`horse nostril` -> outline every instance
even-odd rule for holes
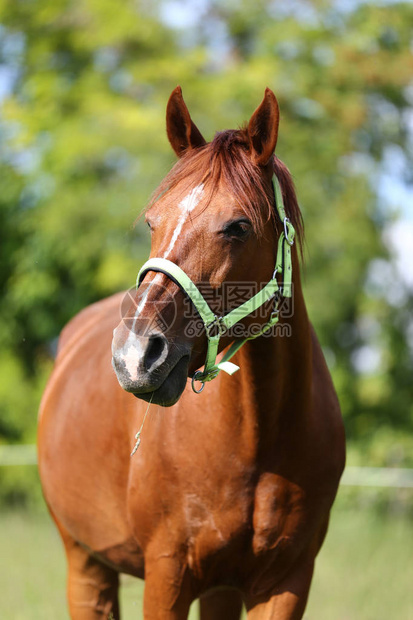
[[[162,363],[166,346],[166,340],[164,336],[158,335],[150,336],[147,348],[145,353],[144,360],[144,367],[147,372],[158,366]]]

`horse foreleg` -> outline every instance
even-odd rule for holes
[[[144,601],[144,620],[183,620],[187,618],[190,606],[194,597],[191,588],[191,581],[186,566],[177,559],[174,553],[168,553],[165,546],[161,551],[145,556],[145,578]]]
[[[200,599],[200,620],[239,620],[241,615],[243,604],[243,600],[240,592],[236,590],[227,589],[225,590],[214,590],[203,595]]]
[[[91,556],[88,552],[69,536],[59,525],[65,548],[68,566],[67,594],[71,620],[105,620],[109,619],[120,620],[118,597],[119,579],[118,573]]]
[[[301,620],[303,617],[307,601],[313,573],[314,565],[314,560],[302,562],[278,584],[277,589],[267,596],[253,597],[247,597],[248,620]]]

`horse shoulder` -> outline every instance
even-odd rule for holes
[[[129,471],[129,456],[133,434],[128,425],[132,424],[136,408],[136,399],[121,389],[111,366],[110,346],[112,331],[119,319],[119,306],[122,296],[116,295],[87,308],[76,316],[63,331],[55,367],[41,403],[38,434],[39,466],[45,498],[54,516],[76,540],[92,549],[116,548],[128,541],[131,535],[127,521],[125,500]]]
[[[336,493],[345,462],[345,448],[344,429],[339,405],[330,374],[315,333],[312,328],[312,380],[308,397],[303,399],[302,417],[294,415],[294,423],[288,426],[289,432],[282,437],[283,441],[276,444],[273,465],[260,475],[255,491],[253,517],[253,538],[252,543],[254,554],[264,560],[270,574],[276,568],[281,573],[294,562],[298,554],[312,547],[316,553],[325,533],[329,512]]]
[[[319,467],[319,476],[336,489],[345,465],[345,436],[344,425],[340,407],[330,372],[328,368],[320,345],[314,329],[312,328],[313,373],[312,390],[312,417],[314,438],[320,458],[318,459]]]

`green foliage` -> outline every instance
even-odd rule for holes
[[[44,500],[41,489],[37,468],[31,465],[23,465],[19,466],[2,466],[0,469],[0,506],[21,510],[25,513],[36,514],[44,507]]]
[[[387,5],[362,4],[352,11],[340,12],[330,1],[306,6],[306,11],[279,8],[268,0],[218,3],[211,0],[190,28],[171,28],[162,18],[168,3],[94,1],[40,0],[36,3],[0,1],[0,61],[13,75],[12,91],[1,103],[0,132],[0,288],[1,411],[0,436],[6,442],[33,440],[40,386],[44,384],[50,356],[61,327],[83,306],[131,284],[148,251],[148,236],[141,223],[133,227],[135,219],[174,160],[164,133],[164,109],[169,92],[180,82],[196,123],[208,139],[216,130],[237,126],[250,117],[267,85],[276,92],[281,108],[280,140],[276,151],[293,172],[306,223],[307,245],[304,283],[309,311],[329,360],[346,419],[349,436],[366,440],[375,426],[413,431],[412,350],[405,335],[410,328],[411,298],[407,290],[398,306],[381,290],[368,285],[372,262],[380,258],[386,265],[391,259],[381,237],[391,215],[378,194],[377,179],[388,148],[396,145],[410,160],[408,118],[413,61],[410,44],[413,7],[409,2]],[[354,361],[362,346],[378,348],[381,360],[378,366],[360,373]]]

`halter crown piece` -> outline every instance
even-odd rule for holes
[[[276,206],[279,218],[283,224],[283,230],[279,236],[275,268],[270,281],[256,294],[244,303],[223,316],[216,316],[213,312],[197,287],[188,276],[178,265],[164,258],[151,258],[142,267],[137,278],[137,288],[148,271],[162,272],[172,279],[188,295],[198,312],[204,324],[208,343],[205,365],[203,371],[196,371],[192,379],[192,389],[198,393],[202,391],[206,382],[215,378],[221,370],[232,376],[240,368],[228,360],[240,349],[247,340],[255,339],[270,330],[279,321],[279,308],[280,294],[284,297],[291,297],[292,291],[292,270],[291,247],[294,243],[295,229],[286,215],[280,186],[276,175],[273,176],[273,183]],[[219,363],[216,363],[220,338],[227,330],[266,303],[271,299],[275,300],[269,320],[258,333],[250,337],[233,342],[224,355]],[[280,291],[276,278],[277,274],[283,275],[282,289]],[[201,387],[197,389],[194,382],[201,382]]]

